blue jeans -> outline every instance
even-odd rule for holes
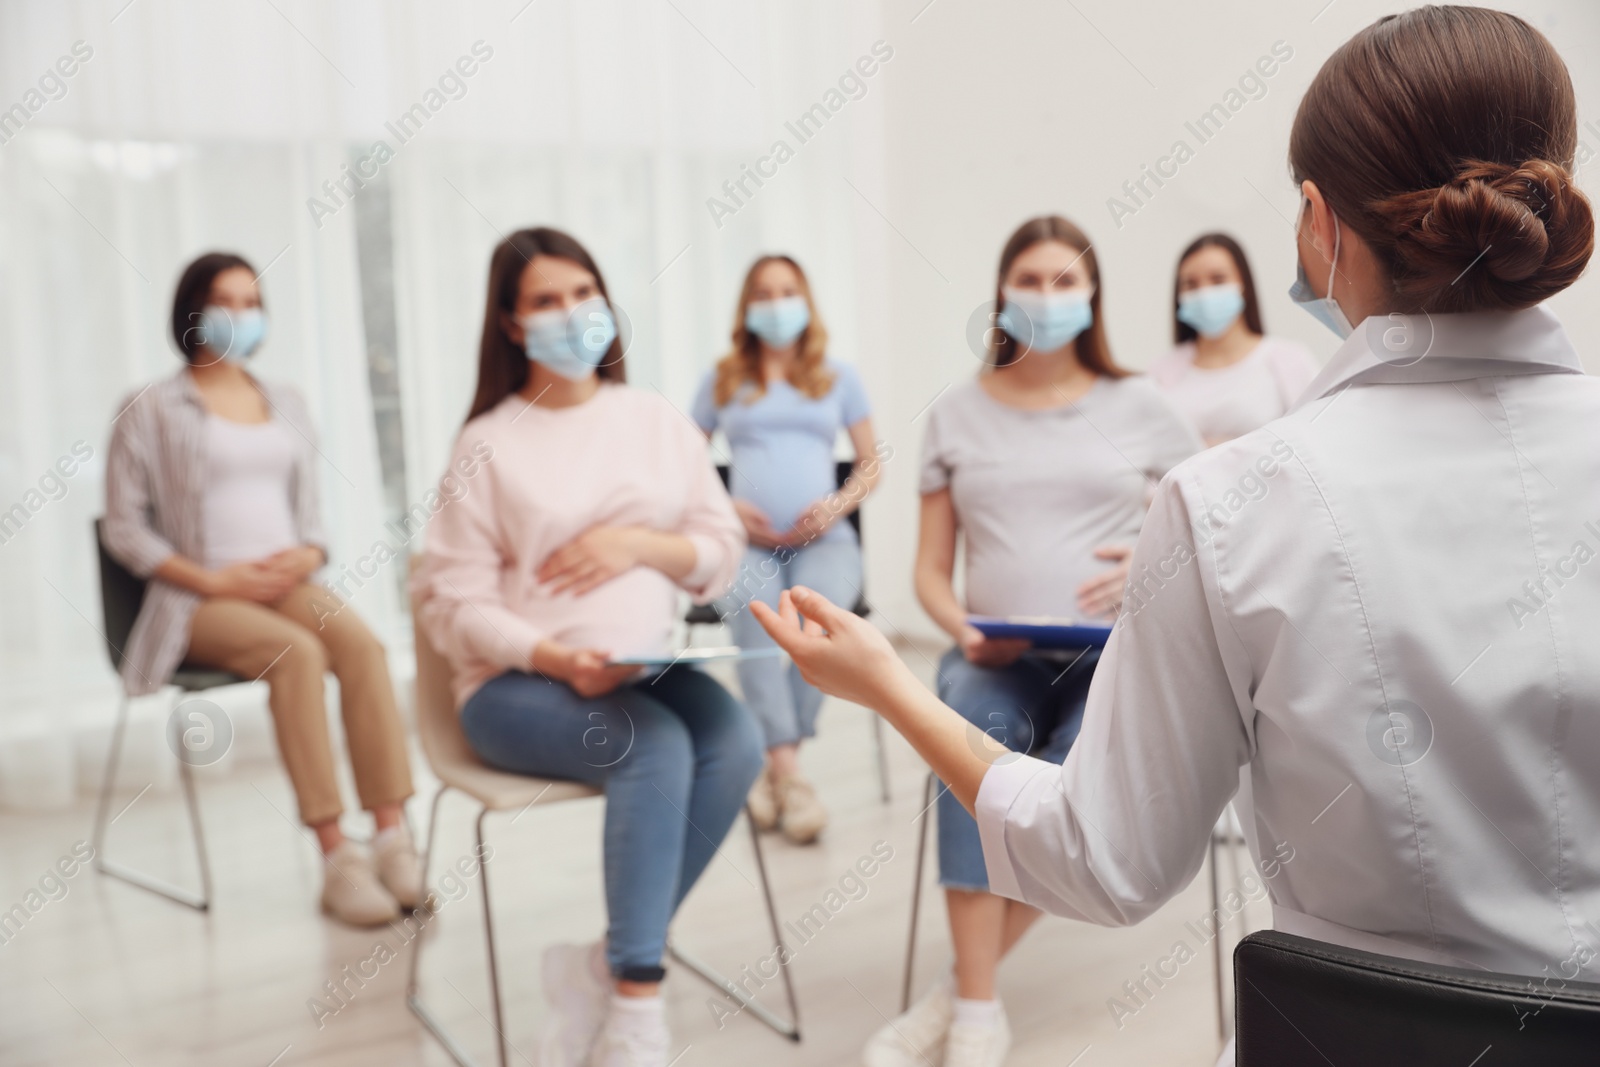
[[[781,591],[799,584],[813,589],[847,610],[854,606],[861,592],[862,564],[859,542],[852,536],[811,542],[798,550],[749,548],[732,591],[717,604],[738,646],[745,648],[771,647],[773,643],[747,606],[756,599],[776,609]],[[736,668],[745,701],[761,724],[768,749],[814,736],[816,719],[823,694],[804,681],[796,667],[780,656],[739,660]]]
[[[982,668],[968,662],[958,648],[949,650],[939,661],[938,697],[1005,747],[1057,764],[1063,763],[1081,727],[1086,697],[1101,650],[1089,649],[1076,660],[1047,658],[1030,652],[1006,668]],[[941,783],[938,801],[938,840],[941,884],[949,888],[987,891],[989,885],[977,822]]]
[[[668,923],[725,838],[763,764],[759,733],[745,709],[709,675],[690,667],[672,667],[654,678],[626,685],[601,698],[581,698],[565,683],[513,670],[488,681],[469,698],[462,710],[462,727],[472,748],[486,764],[510,772],[583,782],[603,787],[606,798],[603,838],[604,885],[608,914],[607,956],[612,973],[622,980],[659,981]]]

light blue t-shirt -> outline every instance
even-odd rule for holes
[[[731,448],[730,495],[761,507],[778,531],[790,530],[806,507],[836,490],[834,446],[839,431],[854,425],[870,415],[869,401],[855,368],[829,360],[825,365],[835,378],[831,390],[821,398],[811,399],[784,380],[769,382],[763,394],[752,402],[753,386],[743,385],[726,406],[716,407],[713,400],[715,369],[706,375],[693,403],[692,418],[708,433],[721,428]],[[837,521],[822,538],[855,537],[849,522]]]

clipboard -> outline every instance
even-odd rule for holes
[[[986,637],[997,639],[1025,639],[1038,649],[1066,649],[1099,648],[1105,645],[1112,631],[1112,624],[1045,616],[1032,616],[994,617],[973,615],[966,620]]]

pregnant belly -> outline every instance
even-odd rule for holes
[[[548,630],[556,641],[575,647],[598,649],[613,655],[654,654],[668,650],[680,600],[677,587],[666,576],[650,568],[637,567],[581,596],[562,595],[544,599],[539,608]]]

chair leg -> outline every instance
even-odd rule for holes
[[[449,787],[441,785],[434,798],[430,808],[430,822],[427,835],[424,841],[422,857],[422,876],[425,892],[425,905],[431,907],[431,894],[426,894],[426,889],[433,847],[437,835],[439,806]],[[422,942],[419,937],[411,958],[407,989],[407,998],[414,1011],[420,1006],[419,990],[419,977]]]
[[[1226,845],[1233,885],[1238,888],[1243,888],[1242,875],[1239,856],[1241,851],[1246,845],[1242,828],[1231,804],[1223,811],[1228,823],[1228,831]],[[1241,940],[1249,932],[1248,917],[1242,907],[1236,918]]]
[[[881,797],[882,802],[886,804],[890,802],[890,782],[888,760],[881,717],[875,712],[869,709],[874,737]]]
[[[130,712],[130,701],[125,695],[120,703],[107,758],[106,768],[101,785],[93,834],[96,871],[200,911],[208,911],[211,900],[212,883],[191,764],[179,757],[179,772],[195,847],[202,892],[198,894],[107,859],[105,853],[105,840],[110,824],[110,805],[116,782],[116,775]]]
[[[924,808],[921,816],[922,826],[919,832],[910,915],[908,941],[903,974],[901,1012],[908,1010],[910,1005],[918,920],[929,825],[933,819],[932,806],[936,798],[937,777],[931,771],[927,779],[924,795]]]
[[[1224,970],[1222,944],[1222,932],[1219,921],[1218,928],[1212,940],[1214,962],[1215,998],[1219,1039],[1226,1041],[1226,1018],[1224,988]],[[1220,903],[1217,864],[1218,839],[1214,830],[1210,839],[1209,882],[1211,902],[1211,919],[1216,922],[1220,913]]]
[[[782,936],[760,840],[759,834],[747,808],[746,813],[767,913],[778,954],[779,972],[783,980],[791,1019],[786,1021],[753,999],[743,990],[713,968],[669,941],[666,950],[673,959],[736,1001],[759,1020],[780,1035],[798,1044],[801,1038],[797,998],[789,965],[789,952]]]
[[[477,1067],[476,1062],[422,1000],[420,986],[420,964],[425,937],[420,935],[415,939],[410,966],[406,998],[408,1008],[435,1038],[459,1067]],[[484,889],[485,930],[488,949],[489,980],[497,1039],[498,1061],[501,1067],[506,1067],[508,1042],[505,1034],[502,996],[500,987],[489,897],[487,863],[480,868]],[[423,877],[425,886],[438,833],[440,803],[450,787],[441,785],[431,806],[430,824],[422,858]],[[483,822],[489,812],[486,808],[481,810],[476,825],[478,856],[484,855]]]
[[[489,875],[488,864],[481,859],[485,855],[483,825],[490,809],[483,808],[476,822],[476,834],[477,854],[480,858],[480,874],[482,882],[484,922],[487,948],[489,978],[498,1043],[499,1067],[508,1067],[508,1040],[506,1035],[503,1002],[496,952],[489,887]]]

